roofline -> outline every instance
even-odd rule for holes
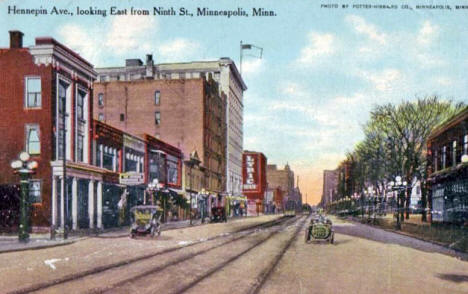
[[[51,44],[62,48],[81,61],[92,68],[94,68],[94,66],[88,61],[79,55],[78,53],[59,42],[53,38],[51,37],[36,37],[35,40],[35,46]]]
[[[427,141],[431,141],[441,134],[462,121],[468,118],[468,106],[465,106],[465,108],[461,110],[460,111],[460,112],[445,122],[438,126],[432,131],[428,137]]]

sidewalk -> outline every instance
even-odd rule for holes
[[[392,215],[387,215],[386,217],[378,218],[376,224],[372,224],[372,222],[365,222],[359,217],[348,216],[344,218],[352,221],[399,234],[417,239],[447,248],[462,253],[467,254],[468,252],[467,247],[468,235],[466,230],[460,229],[450,229],[442,227],[432,226],[426,222],[421,222],[420,216],[413,215],[410,219],[406,219],[402,224],[402,230],[396,230],[394,220]]]
[[[71,232],[67,240],[65,240],[57,235],[56,240],[50,240],[50,233],[36,234],[30,234],[29,242],[25,243],[20,243],[18,240],[18,235],[16,234],[0,235],[0,254],[10,252],[29,250],[35,250],[60,246],[68,245],[87,238],[119,238],[129,236],[129,226],[124,226],[126,227],[113,228],[96,233],[90,231],[86,232],[82,231],[78,232]],[[181,228],[190,227],[190,220],[184,220],[182,221],[174,221],[168,222],[162,225],[162,231],[172,230]],[[192,226],[196,226],[201,225],[201,219],[192,220]],[[209,219],[207,218],[204,224],[209,223]]]

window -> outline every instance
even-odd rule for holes
[[[155,90],[154,97],[154,104],[156,105],[160,105],[160,92],[158,89],[156,92]]]
[[[446,162],[447,148],[448,147],[444,146],[442,148],[442,161],[441,168],[444,169],[446,168]]]
[[[468,154],[468,135],[465,135],[464,138],[463,153],[464,155]]]
[[[26,107],[29,108],[34,108],[41,107],[41,79],[38,77],[27,77],[26,80]]]
[[[99,113],[98,118],[99,121],[104,121],[104,114],[103,113]]]
[[[78,91],[77,104],[77,118],[81,120],[84,120],[84,102],[86,94],[86,93],[80,90]]]
[[[79,134],[77,137],[77,160],[81,162],[83,162],[84,156],[83,147],[84,139],[83,135]]]
[[[39,126],[37,125],[26,125],[26,151],[30,154],[40,154],[40,145],[39,130]]]
[[[104,100],[103,93],[99,93],[98,96],[98,106],[104,106]]]
[[[101,157],[103,146],[101,143],[96,149],[96,166],[98,167],[102,167],[101,164]]]
[[[457,157],[457,141],[453,141],[452,150],[452,163],[454,167],[458,162]]]
[[[29,199],[30,203],[40,203],[42,202],[41,195],[41,181],[39,180],[30,180],[29,183]]]
[[[121,113],[120,116],[120,121],[124,121],[125,119],[125,114]]]
[[[159,111],[155,112],[155,123],[156,125],[160,125],[161,120],[161,116]]]

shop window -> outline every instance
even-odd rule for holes
[[[466,135],[465,134],[464,139],[463,143],[464,141],[463,150],[463,154],[466,155],[468,154],[468,135]]]
[[[40,77],[27,77],[26,80],[26,107],[29,108],[37,108],[41,107],[41,81]]]
[[[39,125],[26,125],[26,150],[30,155],[40,154],[40,142]]]
[[[29,197],[30,203],[40,203],[42,202],[41,193],[41,181],[39,180],[30,180],[29,183]]]

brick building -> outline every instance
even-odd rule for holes
[[[35,45],[28,48],[22,46],[22,33],[18,31],[10,31],[10,48],[0,50],[0,119],[0,130],[4,136],[0,148],[0,183],[5,184],[18,183],[18,176],[12,174],[10,163],[23,150],[27,151],[39,165],[31,183],[32,221],[34,225],[45,226],[63,219],[64,202],[56,192],[63,189],[63,172],[62,158],[64,154],[63,138],[64,128],[62,121],[64,105],[66,109],[66,148],[67,168],[69,175],[76,179],[82,176],[82,168],[89,165],[91,157],[90,150],[91,139],[90,124],[92,117],[92,83],[96,76],[91,64],[74,52],[51,38],[36,38]],[[94,176],[100,176],[98,170]]]
[[[127,60],[124,68],[100,69],[100,81],[95,84],[96,98],[94,104],[95,109],[94,118],[135,135],[146,133],[180,148],[184,154],[189,154],[193,151],[197,151],[200,157],[201,164],[205,169],[205,189],[214,193],[220,193],[225,191],[226,183],[225,171],[226,167],[226,96],[220,92],[218,83],[209,76],[200,75],[182,79],[168,79],[153,73],[152,58],[148,56],[146,68],[140,60]]]
[[[173,179],[168,187],[181,188],[181,168],[182,154],[179,149],[161,142],[155,138],[138,138],[100,122],[93,121],[93,84],[96,74],[91,64],[70,49],[50,37],[36,38],[35,44],[27,49],[22,46],[22,33],[18,31],[10,31],[10,48],[0,49],[0,128],[3,138],[0,148],[0,185],[3,191],[19,182],[19,177],[13,173],[10,164],[23,151],[29,152],[33,160],[38,161],[38,167],[30,182],[29,198],[31,203],[31,220],[33,228],[53,226],[63,228],[67,222],[71,229],[92,228],[103,228],[119,225],[127,219],[118,213],[119,203],[128,202],[127,209],[143,195],[147,178],[143,177],[148,169],[146,157],[147,144],[160,149],[165,154],[172,154],[176,158],[165,158],[164,167],[173,166],[166,161],[175,162],[176,169],[172,168]],[[137,174],[139,181],[134,185],[124,184],[119,176],[126,173]]]
[[[267,167],[267,177],[268,187],[273,188],[279,187],[281,189],[284,200],[293,195],[294,191],[294,172],[290,168],[288,164],[285,165],[284,169],[278,169],[276,164],[268,164]]]
[[[434,222],[463,223],[468,224],[468,107],[440,126],[432,132],[427,141],[428,179],[428,202],[430,210],[432,214],[427,216]]]
[[[125,67],[101,68],[97,70],[99,74],[99,81],[103,84],[119,81],[144,81],[148,89],[142,90],[150,101],[161,99],[160,114],[150,113],[151,117],[159,115],[161,123],[165,122],[164,128],[160,125],[159,129],[153,128],[149,134],[157,136],[183,149],[185,155],[195,150],[200,154],[201,160],[205,162],[203,150],[199,148],[202,144],[193,142],[194,138],[200,138],[199,134],[193,137],[187,135],[188,131],[195,134],[200,131],[194,129],[183,132],[179,130],[173,131],[168,127],[170,120],[176,121],[176,129],[181,125],[188,128],[199,115],[193,113],[202,111],[202,106],[196,98],[200,96],[199,86],[196,81],[210,76],[215,80],[218,91],[226,93],[224,116],[222,123],[226,128],[224,164],[225,171],[223,181],[224,191],[237,196],[241,196],[243,136],[243,92],[247,89],[233,61],[227,57],[212,61],[177,63],[155,64],[151,55],[147,55],[146,64],[138,59],[128,59]],[[113,123],[121,121],[120,126],[125,125],[126,113],[120,111],[127,100],[122,97],[119,108],[115,105],[110,108],[104,107],[105,112],[95,113],[96,119],[100,116],[105,121]],[[156,111],[153,104],[140,107],[149,111]],[[171,101],[176,104],[182,101],[184,105],[170,106]],[[108,98],[103,95],[102,102]],[[117,107],[117,112],[112,107]],[[188,102],[187,97],[192,101]]]

